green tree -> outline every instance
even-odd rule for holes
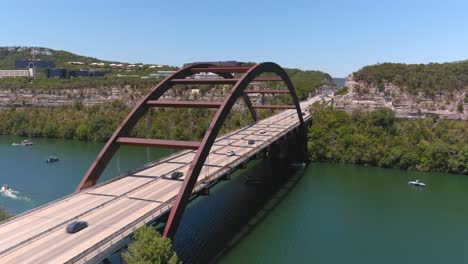
[[[459,102],[457,106],[457,109],[459,113],[463,113],[464,111],[464,106],[462,102]]]
[[[134,236],[135,241],[129,245],[127,252],[123,253],[123,257],[125,261],[129,264],[163,264],[167,263],[174,264],[178,262],[177,254],[171,249],[171,243],[170,239],[162,239],[161,235],[154,229],[150,227],[144,225],[135,231]]]
[[[1,206],[0,209],[0,221],[6,220],[6,219],[10,217],[10,216]]]

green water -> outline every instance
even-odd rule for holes
[[[293,190],[243,239],[222,259],[221,263],[419,263],[468,263],[468,226],[468,180],[467,176],[430,173],[406,172],[398,170],[330,164],[311,164]],[[418,178],[429,186],[423,190],[408,186],[407,181]]]
[[[34,146],[11,146],[15,142],[19,142],[25,138],[5,136],[0,136],[0,185],[8,185],[18,193],[12,197],[0,196],[0,205],[11,213],[18,214],[64,196],[73,192],[84,174],[101,149],[104,143],[49,139],[33,139]],[[143,165],[148,161],[160,158],[173,152],[173,150],[161,149],[152,149],[149,156],[145,148],[124,147],[117,154],[101,177],[100,181],[107,179]],[[59,157],[60,161],[55,163],[46,163],[45,161],[50,154]]]
[[[184,263],[207,263],[211,262],[230,263],[468,263],[467,245],[468,199],[468,177],[459,175],[414,172],[359,166],[332,164],[310,164],[308,168],[302,170],[294,168],[282,161],[260,160],[249,163],[248,169],[236,172],[231,181],[222,182],[213,188],[209,196],[198,198],[191,203],[185,213],[174,243],[174,248]],[[63,196],[72,192],[103,145],[98,143],[44,139],[33,139],[35,145],[31,147],[11,146],[11,142],[19,142],[22,138],[0,137],[0,185],[7,184],[19,193],[16,198],[0,196],[0,205],[15,214],[23,212]],[[123,148],[110,165],[103,178],[104,180],[174,152],[170,150],[153,149],[148,155],[146,148]],[[406,182],[418,178],[429,186],[423,190],[409,187]],[[254,175],[260,178],[262,183],[258,185],[245,185],[244,180],[247,175]],[[45,164],[47,155],[56,155],[61,159],[59,163]],[[118,263],[118,258],[113,257],[111,262]],[[291,188],[282,189],[285,184]]]

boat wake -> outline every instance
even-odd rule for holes
[[[13,190],[10,188],[9,187],[6,191],[2,186],[2,191],[1,189],[0,194],[4,197],[10,198],[16,200],[31,201],[31,199],[21,194],[19,191]]]

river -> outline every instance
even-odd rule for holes
[[[222,182],[213,188],[209,196],[198,198],[191,203],[186,211],[174,243],[174,248],[184,263],[366,263],[466,263],[468,259],[465,249],[468,245],[466,224],[468,220],[467,199],[468,177],[460,175],[415,172],[353,165],[312,163],[305,169],[294,168],[280,161],[259,160],[249,163],[248,168],[237,172],[230,181]],[[0,196],[0,205],[16,215],[72,192],[104,143],[85,142],[45,139],[33,139],[35,146],[12,146],[11,142],[19,142],[22,138],[0,136],[0,185],[7,184],[19,193],[14,197]],[[174,150],[152,149],[149,154],[145,148],[126,147],[122,149],[103,176],[103,180],[169,154]],[[243,180],[246,175],[255,175],[261,178],[261,185],[246,185]],[[422,190],[408,186],[407,181],[418,178],[429,186]],[[57,155],[61,161],[51,164],[44,163],[48,155]]]

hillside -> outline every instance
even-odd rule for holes
[[[99,63],[101,62],[106,63],[111,63],[113,62],[100,60],[96,58],[89,57],[77,55],[70,52],[40,47],[0,47],[0,69],[13,69],[15,60],[24,59],[31,59],[35,52],[35,58],[39,60],[47,60],[54,61],[57,67],[66,67],[70,65],[66,64],[71,61],[79,61],[85,63],[86,65],[94,62]]]
[[[28,59],[33,59],[33,55],[36,60],[53,61],[57,68],[65,68],[75,70],[83,68],[93,68],[101,70],[108,71],[115,73],[124,72],[127,74],[135,74],[142,75],[156,72],[159,70],[173,70],[177,68],[175,67],[167,65],[157,65],[158,67],[149,68],[153,65],[140,64],[142,63],[135,64],[141,66],[131,69],[125,68],[131,63],[127,63],[115,61],[108,61],[86,56],[78,55],[67,51],[50,49],[45,47],[33,47],[12,46],[8,47],[0,47],[0,70],[14,69],[15,65],[15,60]],[[110,67],[110,64],[122,64],[121,68]],[[105,64],[101,66],[95,65],[90,65],[93,63],[102,63]],[[83,64],[70,64],[70,62],[79,62]]]
[[[434,63],[428,64],[403,64],[389,63],[367,66],[347,77],[344,89],[337,93],[334,101],[337,108],[350,112],[356,109],[372,110],[381,107],[386,107],[394,110],[397,117],[402,118],[415,118],[436,115],[443,118],[468,120],[468,61],[438,64]]]
[[[139,64],[135,67],[129,68],[130,64],[112,61],[105,61],[90,57],[82,56],[65,51],[59,51],[47,48],[33,47],[0,47],[0,69],[14,69],[14,61],[18,59],[29,59],[34,52],[36,59],[53,61],[57,67],[63,67],[69,69],[92,68],[101,71],[107,71],[112,72],[104,77],[84,77],[65,79],[45,78],[42,70],[34,80],[27,78],[0,78],[0,107],[38,107],[53,107],[65,105],[72,105],[78,101],[85,105],[91,105],[100,104],[117,100],[121,101],[130,106],[147,91],[160,81],[156,78],[150,78],[142,79],[138,77],[164,70],[174,70],[178,68],[173,66]],[[285,69],[291,78],[299,97],[303,99],[320,86],[332,84],[332,79],[328,74],[318,71],[304,71],[296,69]],[[200,91],[206,99],[216,99],[212,96],[223,96],[217,93],[219,87],[209,86],[203,86]],[[103,67],[91,66],[91,63],[104,63]],[[190,89],[186,89],[182,97],[189,97]],[[124,65],[117,68],[108,66],[110,63]],[[79,62],[83,65],[73,65],[68,62]],[[273,81],[272,85],[277,85]]]

